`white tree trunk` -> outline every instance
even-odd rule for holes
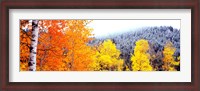
[[[37,51],[38,37],[39,28],[38,27],[38,20],[33,20],[32,23],[32,30],[31,39],[30,54],[28,65],[29,67],[29,71],[36,71],[36,55]]]

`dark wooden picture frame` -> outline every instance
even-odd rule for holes
[[[1,43],[0,47],[1,51],[0,57],[1,63],[1,79],[0,77],[1,90],[6,91],[14,91],[18,90],[20,91],[25,90],[23,91],[30,90],[28,91],[35,90],[56,90],[54,91],[61,90],[86,90],[84,91],[93,90],[114,90],[149,91],[200,91],[200,76],[199,47],[199,38],[200,40],[199,34],[200,26],[199,28],[200,17],[199,19],[200,11],[200,0],[94,0],[87,0],[89,1],[83,0],[33,0],[35,1],[30,0],[26,1],[27,0],[2,0],[1,3],[1,32],[0,30],[1,38]],[[192,72],[191,76],[192,78],[191,82],[148,82],[149,83],[141,82],[67,82],[63,83],[55,82],[48,82],[50,83],[45,82],[41,83],[37,82],[33,83],[29,82],[9,82],[9,25],[9,9],[191,9],[192,13],[191,17],[192,23],[191,31],[192,33],[191,38],[192,44],[192,52],[191,56],[192,56],[191,62]]]

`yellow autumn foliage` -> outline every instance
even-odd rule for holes
[[[170,42],[169,42],[165,45],[163,53],[164,57],[163,59],[164,65],[162,66],[164,70],[169,71],[175,71],[176,69],[175,70],[174,66],[179,65],[180,62],[179,61],[177,62],[175,61],[173,55],[176,49],[174,48],[172,43]],[[180,57],[177,58],[180,60]]]
[[[142,40],[138,40],[136,43],[136,45],[134,49],[134,53],[131,58],[132,63],[132,67],[133,71],[152,71],[153,69],[150,64],[150,56],[147,52],[149,49],[149,45],[147,40],[141,39]]]
[[[94,60],[92,64],[90,64],[91,70],[97,71],[114,70],[121,71],[123,66],[123,60],[119,58],[120,52],[121,51],[117,49],[114,43],[113,44],[111,40],[107,40],[103,42],[98,48],[99,52],[98,50],[94,56],[93,55],[93,60]]]

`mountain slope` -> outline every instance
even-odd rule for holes
[[[174,55],[176,59],[179,55],[180,57],[180,30],[174,28],[170,26],[161,26],[159,27],[146,27],[136,31],[130,31],[125,33],[119,34],[117,34],[99,39],[96,39],[90,42],[89,45],[98,45],[103,42],[103,41],[107,39],[111,39],[116,45],[116,46],[121,52],[121,53],[120,57],[124,59],[126,65],[130,67],[131,63],[130,58],[134,51],[135,46],[135,42],[140,39],[144,39],[148,40],[150,46],[150,50],[149,51],[150,55],[157,55],[157,59],[156,60],[152,60],[152,64],[155,65],[159,65],[161,66],[163,62],[162,63],[162,59],[163,57],[162,52],[164,49],[165,44],[170,41],[176,49]]]

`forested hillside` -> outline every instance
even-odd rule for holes
[[[132,31],[124,32],[126,33],[117,34],[105,37],[97,38],[90,42],[88,44],[92,46],[101,44],[104,40],[111,39],[114,44],[115,42],[117,49],[119,49],[121,52],[120,57],[125,60],[125,65],[127,65],[128,66],[130,70],[132,70],[131,65],[131,56],[134,52],[135,44],[137,40],[143,39],[148,40],[149,46],[150,46],[150,50],[148,50],[148,53],[150,53],[150,55],[156,55],[156,58],[152,58],[151,61],[153,63],[151,63],[155,68],[156,66],[160,69],[157,70],[162,70],[163,60],[162,62],[163,55],[162,51],[164,50],[164,46],[169,42],[171,42],[175,48],[176,49],[173,55],[176,61],[180,55],[180,30],[174,28],[170,26],[162,26],[158,27],[147,27]],[[180,70],[180,66],[176,67],[177,70]]]

